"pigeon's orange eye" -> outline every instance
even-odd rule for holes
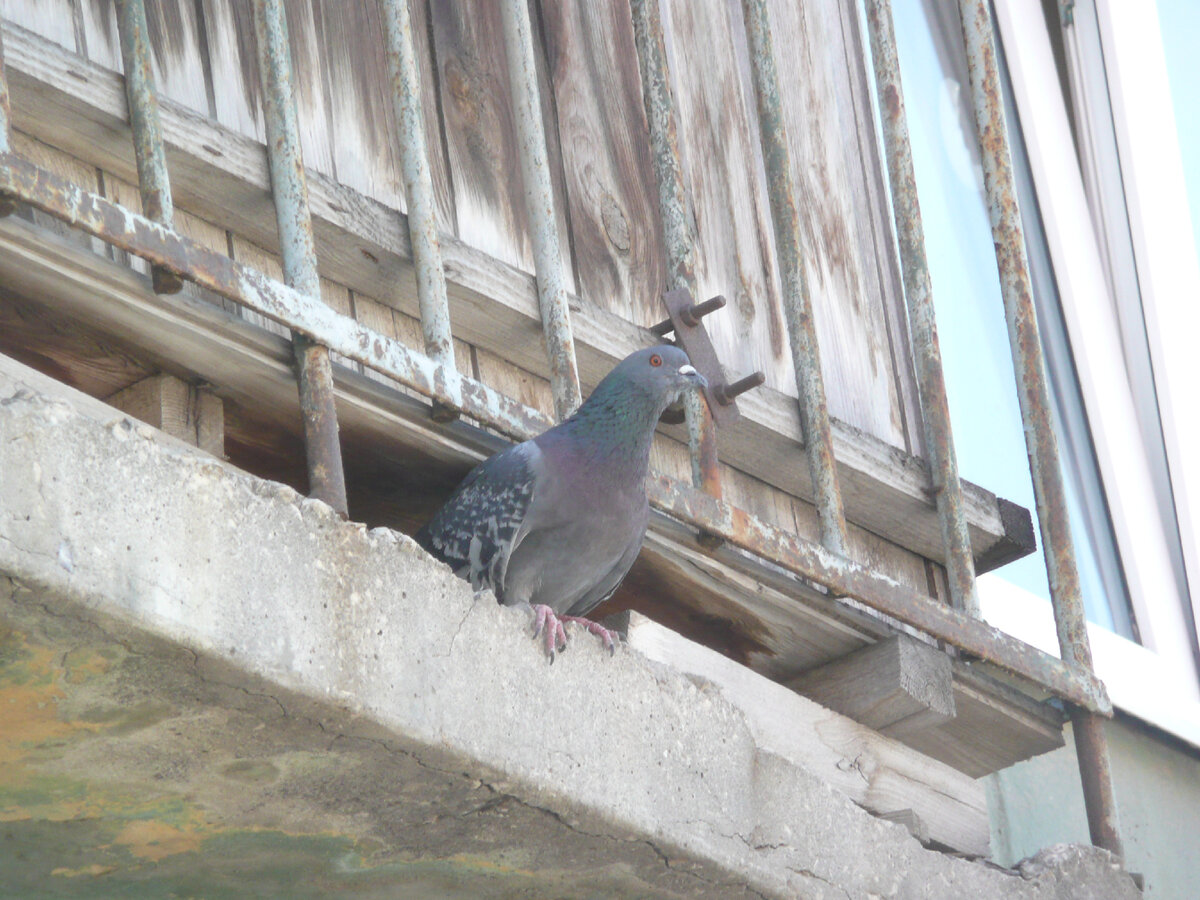
[[[649,358],[649,362],[652,367],[660,367],[663,361],[661,355],[655,354]]]

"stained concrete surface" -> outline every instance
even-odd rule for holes
[[[327,507],[190,450],[109,409],[8,365],[0,375],[0,619],[0,884],[14,896],[153,897],[903,897],[1136,898],[1132,883],[1101,850],[1058,847],[1022,870],[1006,870],[925,850],[901,826],[875,819],[800,766],[758,747],[738,708],[710,687],[625,649],[611,659],[582,634],[552,668],[527,634],[528,614],[480,598],[403,536],[342,521]]]

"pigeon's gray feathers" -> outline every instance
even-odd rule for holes
[[[704,383],[681,350],[669,345],[636,352],[624,360],[600,383],[574,416],[535,438],[502,451],[473,470],[446,503],[416,535],[417,542],[479,590],[489,587],[501,603],[549,607],[557,615],[582,616],[614,593],[638,556],[649,516],[645,487],[650,447],[658,417],[684,390]]]
[[[458,576],[468,580],[476,592],[486,587],[494,589],[501,603],[505,571],[511,550],[523,523],[534,491],[534,476],[529,463],[529,444],[519,444],[496,454],[473,469],[441,510],[416,536],[418,542],[429,552],[450,565]]]

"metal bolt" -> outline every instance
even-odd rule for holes
[[[719,295],[700,303],[690,305],[679,312],[680,318],[687,326],[696,327],[703,317],[724,307],[727,302],[725,297]],[[662,336],[673,331],[674,327],[672,320],[668,319],[653,326],[650,330],[657,335]]]
[[[713,392],[718,402],[723,405],[730,405],[737,396],[761,385],[765,382],[765,374],[760,370],[731,384],[720,384],[714,388]]]

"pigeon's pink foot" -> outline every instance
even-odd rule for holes
[[[545,631],[545,650],[552,664],[556,653],[566,650],[567,640],[564,623],[571,622],[582,626],[589,632],[599,637],[610,655],[614,653],[618,634],[591,620],[582,617],[568,616],[557,614],[548,606],[539,603],[533,607],[535,613],[534,638]]]

